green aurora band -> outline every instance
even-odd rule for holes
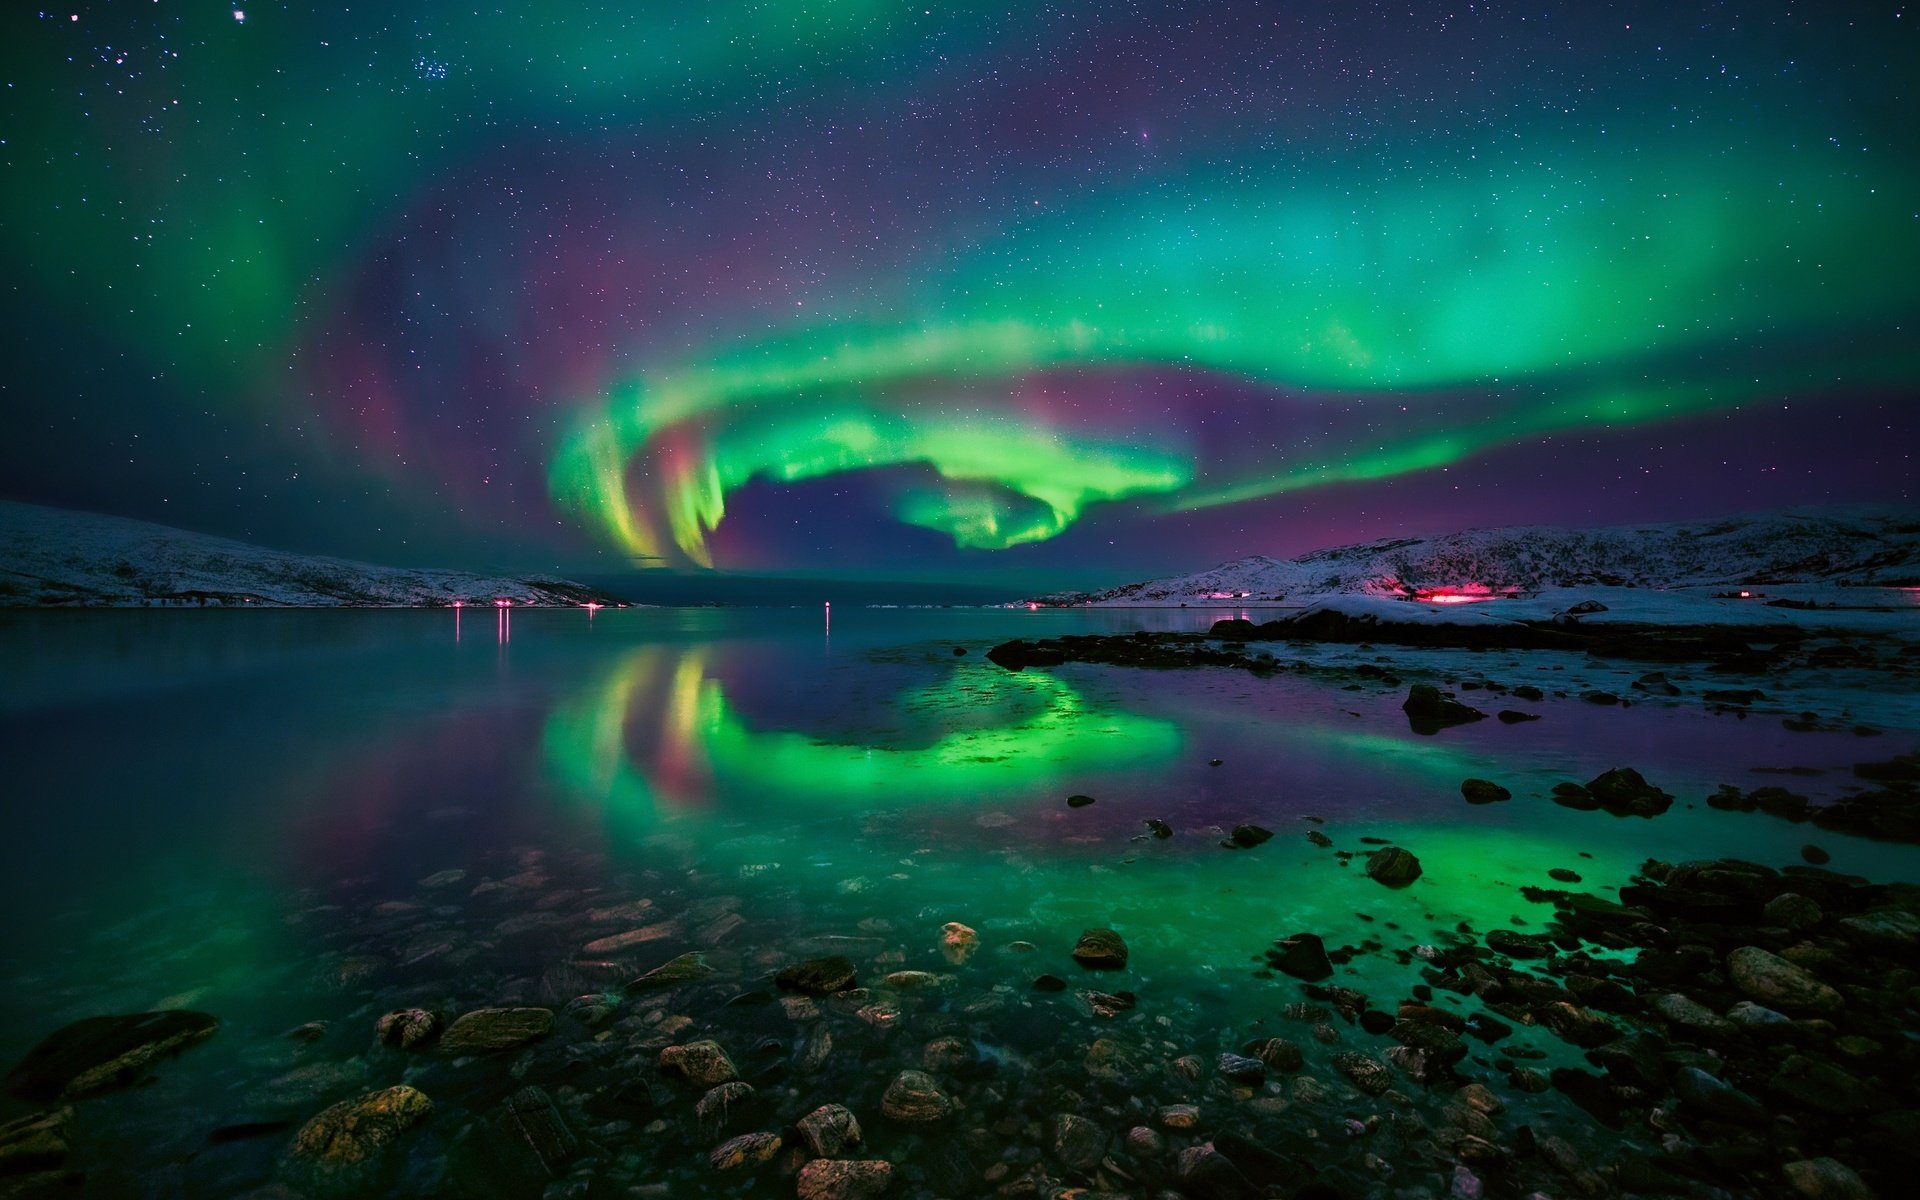
[[[1911,377],[1916,355],[1892,330],[1920,296],[1920,261],[1911,232],[1912,173],[1865,163],[1798,181],[1788,167],[1823,150],[1781,143],[1706,162],[1682,152],[1597,151],[1578,165],[1468,185],[1414,182],[1369,192],[1332,178],[1312,192],[1181,182],[1182,192],[1013,230],[971,261],[931,274],[915,307],[935,318],[894,325],[855,311],[766,339],[725,347],[679,370],[644,369],[577,426],[550,464],[551,493],[635,556],[712,564],[706,537],[723,519],[727,494],[757,476],[790,482],[843,471],[921,462],[957,486],[903,497],[896,516],[950,534],[959,546],[993,550],[1058,535],[1092,503],[1144,496],[1173,511],[1236,502],[1327,483],[1374,479],[1443,466],[1522,438],[1585,427],[1670,420],[1797,392],[1872,387]],[[1315,458],[1283,448],[1255,471],[1217,472],[1193,458],[1177,428],[1090,437],[1019,401],[1023,379],[1047,369],[1144,366],[1194,370],[1289,390],[1294,402],[1411,410],[1345,455]],[[1420,408],[1424,391],[1477,389],[1470,423],[1440,427]],[[923,399],[929,386],[949,393],[940,405]]]

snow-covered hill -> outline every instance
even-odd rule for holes
[[[0,606],[180,606],[225,605],[312,606],[440,606],[460,602],[489,605],[498,598],[529,606],[575,606],[589,601],[618,602],[583,585],[559,579],[489,577],[460,571],[399,569],[342,559],[292,554],[146,522],[0,500]]]
[[[1875,509],[1840,512],[1794,511],[1705,522],[1576,529],[1542,526],[1481,529],[1435,537],[1390,539],[1320,551],[1287,560],[1255,555],[1190,575],[1131,584],[1103,591],[1048,596],[1041,603],[1157,606],[1228,601],[1306,603],[1327,596],[1529,595],[1545,589],[1588,586],[1677,588],[1804,583],[1920,586],[1920,509]]]

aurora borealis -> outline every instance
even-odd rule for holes
[[[1190,568],[1221,557],[1518,520],[1600,523],[1802,503],[1910,500],[1920,285],[1920,172],[1912,20],[1900,7],[1681,6],[987,5],[729,2],[566,11],[408,3],[349,13],[155,4],[8,14],[4,56],[7,491],[16,497],[99,508],[330,552],[551,562],[578,570],[647,565],[915,573]]]

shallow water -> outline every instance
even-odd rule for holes
[[[1816,840],[1840,869],[1879,879],[1920,880],[1920,853],[1700,804],[1715,785],[1784,782],[1820,801],[1851,785],[1849,764],[1914,750],[1916,729],[1796,734],[1773,716],[1710,715],[1689,699],[1601,709],[1569,698],[1526,705],[1545,720],[1411,733],[1394,688],[1335,674],[1139,671],[1081,665],[1011,675],[982,657],[1005,637],[1204,627],[1223,613],[846,610],[806,610],[652,610],[460,614],[415,612],[60,613],[8,615],[0,625],[0,723],[10,796],[0,862],[6,985],[0,992],[0,1056],[11,1062],[49,1030],[82,1016],[180,1005],[220,1016],[221,1033],[158,1071],[155,1085],[83,1104],[78,1155],[104,1194],[217,1195],[264,1183],[290,1134],[268,1133],[208,1150],[208,1131],[251,1119],[301,1119],[336,1099],[408,1078],[443,1104],[403,1168],[424,1188],[464,1117],[498,1096],[485,1063],[463,1074],[369,1044],[373,1017],[405,1003],[456,1011],[499,1003],[565,1003],[554,976],[592,939],[661,921],[667,932],[612,955],[624,978],[700,947],[732,965],[732,991],[748,995],[819,937],[861,937],[863,978],[903,967],[952,973],[958,986],[902,1009],[904,1023],[965,1012],[971,1036],[1004,1067],[994,1099],[1010,1104],[1054,1037],[1086,1041],[1111,1025],[1026,986],[1041,971],[1083,981],[1066,955],[1082,928],[1113,927],[1131,946],[1130,970],[1091,985],[1131,990],[1165,1053],[1210,1056],[1275,1027],[1297,984],[1256,974],[1273,939],[1310,929],[1332,946],[1379,941],[1335,979],[1393,1004],[1411,978],[1394,951],[1551,915],[1518,895],[1562,866],[1605,895],[1647,859],[1733,855],[1785,866]],[[1552,784],[1627,764],[1680,799],[1654,821],[1564,810],[1545,799]],[[846,1072],[768,1089],[799,1113],[917,1058],[918,1036],[864,1046]],[[1352,852],[1378,837],[1416,852],[1426,871],[1414,888],[1391,892],[1304,838],[1315,827]],[[634,1123],[599,1128],[598,1144],[650,1173],[698,1155]],[[1401,678],[1500,679],[1520,656],[1426,653]],[[938,930],[951,920],[980,931],[982,951],[959,969],[942,960]],[[1470,775],[1503,782],[1514,801],[1468,807],[1458,787]],[[1246,821],[1275,830],[1274,841],[1244,852],[1220,846],[1226,830]],[[590,910],[650,899],[646,918],[595,922]],[[305,1021],[332,1022],[320,1043],[297,1047],[282,1034]],[[1577,1130],[1586,1119],[1546,1099],[1537,1119]],[[1537,1032],[1520,1040],[1553,1057],[1566,1048]],[[1146,837],[1147,818],[1169,822],[1174,838]],[[727,1039],[727,1015],[691,1014]],[[434,889],[419,882],[447,870],[466,876]],[[286,1075],[321,1064],[311,1088]],[[1783,780],[1755,769],[1822,770]]]

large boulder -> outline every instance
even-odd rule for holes
[[[427,1096],[410,1086],[399,1085],[332,1105],[308,1121],[295,1136],[284,1168],[290,1182],[311,1196],[342,1196],[379,1190],[379,1183],[391,1167],[390,1151],[403,1133],[425,1118],[433,1107]]]
[[[6,1078],[6,1091],[20,1098],[37,1102],[77,1097],[137,1082],[152,1063],[208,1038],[218,1027],[218,1021],[208,1014],[184,1010],[162,1011],[88,1018],[71,1023],[48,1035],[11,1069]]]

